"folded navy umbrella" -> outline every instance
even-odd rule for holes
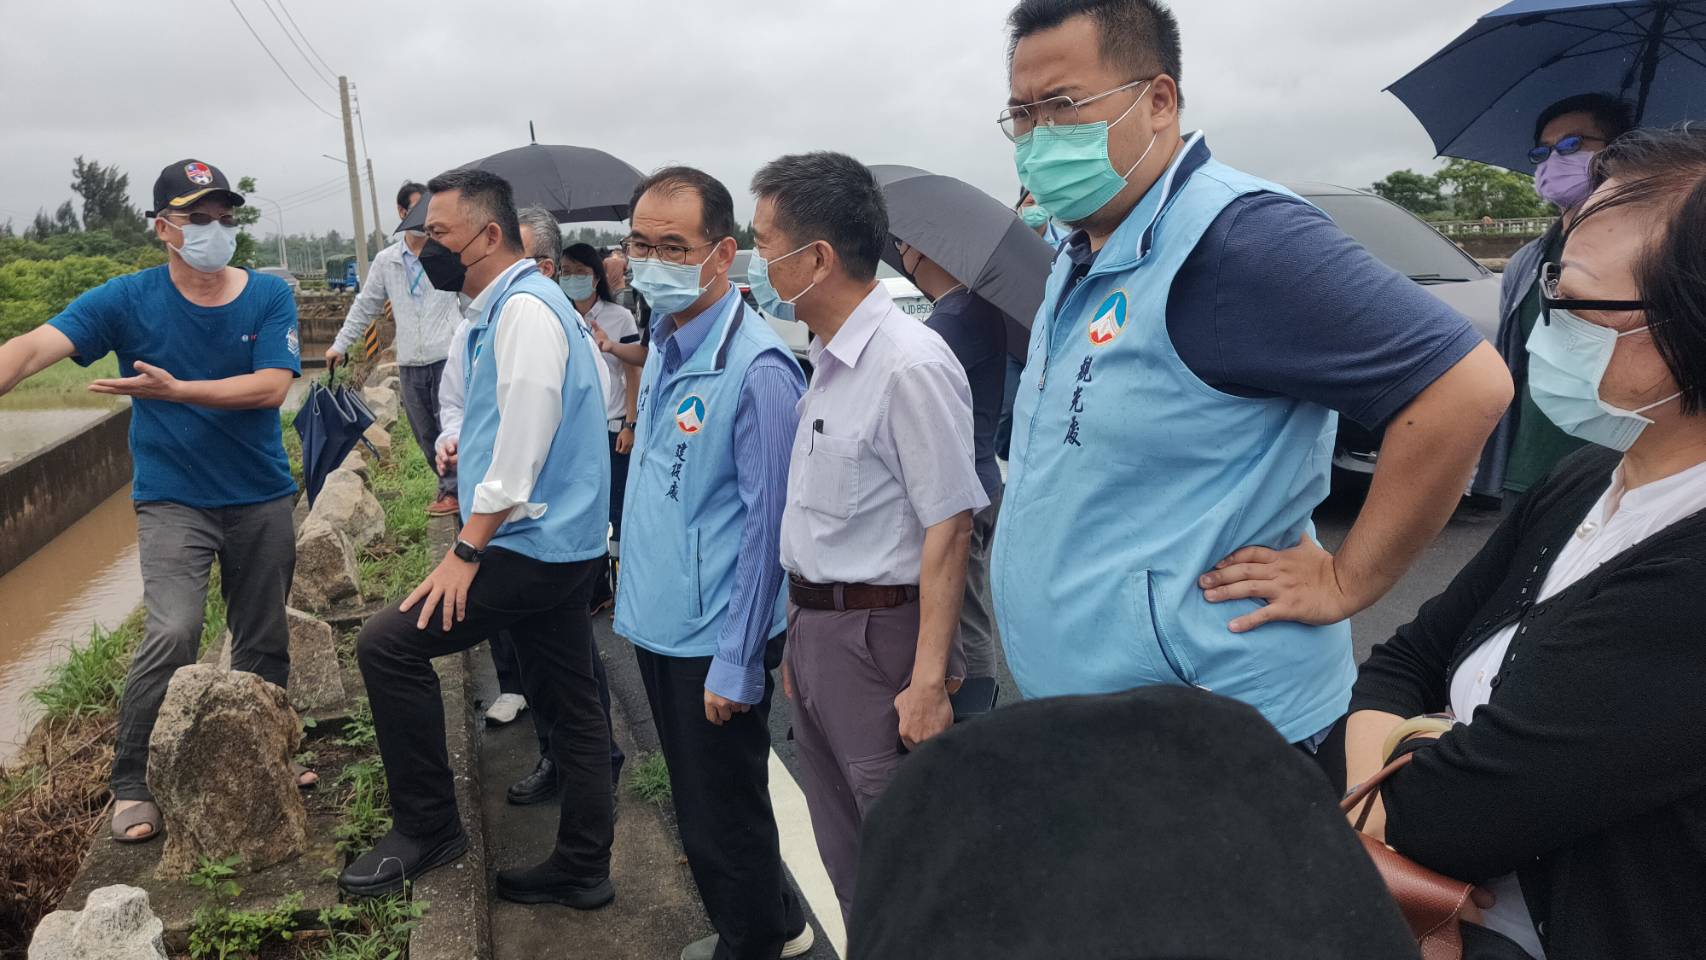
[[[304,489],[311,506],[327,477],[340,466],[357,444],[364,441],[363,434],[375,421],[374,415],[357,393],[346,384],[328,385],[332,377],[328,373],[327,382],[314,381],[308,395],[294,422],[302,445]]]

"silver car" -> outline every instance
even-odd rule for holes
[[[1287,186],[1325,212],[1342,229],[1378,259],[1409,278],[1471,321],[1475,328],[1489,341],[1495,341],[1500,319],[1498,313],[1500,279],[1425,222],[1390,201],[1369,192],[1321,183],[1294,183]],[[1359,473],[1372,474],[1382,438],[1381,431],[1371,431],[1341,417],[1333,461],[1336,467]]]

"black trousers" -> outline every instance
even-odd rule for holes
[[[616,448],[618,433],[609,433],[609,444],[611,471],[611,483],[609,509],[613,555],[606,561],[608,568],[602,580],[595,586],[593,600],[602,603],[613,599],[615,586],[614,563],[619,560],[619,553],[626,486],[631,454],[617,453]]]
[[[776,960],[785,941],[805,927],[803,911],[785,876],[768,788],[770,741],[768,715],[775,682],[767,672],[762,701],[719,727],[706,720],[703,693],[711,658],[664,657],[636,646],[636,656],[669,772],[681,838],[691,871],[719,941],[716,960]],[[781,665],[785,635],[770,639],[764,658],[768,672]]]
[[[500,693],[512,693],[527,696],[525,683],[513,641],[507,631],[499,631],[490,638],[490,650],[498,680]],[[614,738],[611,716],[611,701],[607,676],[594,641],[594,668],[606,725],[611,737],[610,753],[613,784],[619,779],[621,768],[625,762],[625,754]],[[531,715],[542,757],[548,755],[549,743],[549,725],[541,713],[533,711]]]
[[[357,656],[372,709],[379,747],[387,775],[395,827],[409,836],[432,836],[452,829],[458,817],[444,731],[444,713],[433,658],[463,651],[501,630],[509,630],[526,684],[529,703],[548,723],[551,756],[558,766],[562,805],[553,862],[576,875],[597,879],[607,875],[614,827],[608,726],[599,699],[588,601],[601,559],[553,565],[495,547],[489,550],[470,589],[465,618],[444,631],[441,614],[435,610],[425,630],[415,628],[419,607],[403,614],[390,605],[367,621],[358,639]]]

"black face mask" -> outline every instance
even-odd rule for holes
[[[433,287],[441,291],[461,293],[468,268],[477,264],[489,254],[483,256],[471,264],[462,264],[461,255],[483,232],[484,227],[459,250],[452,251],[437,240],[429,238],[423,246],[418,256],[422,268]]]

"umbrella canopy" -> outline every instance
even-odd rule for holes
[[[543,145],[535,143],[495,154],[458,167],[480,169],[500,175],[510,183],[518,207],[537,205],[549,210],[560,223],[625,220],[629,215],[633,191],[644,177],[638,169],[602,150],[568,145]],[[424,227],[427,203],[417,203],[403,220],[397,231]]]
[[[301,440],[305,491],[311,506],[329,474],[339,467],[358,442],[363,442],[364,431],[374,423],[374,416],[358,394],[344,383],[331,387],[317,380],[312,385],[303,406],[297,413],[294,424]]]
[[[1021,221],[1008,206],[962,180],[907,166],[880,164],[869,168],[883,190],[888,209],[890,234],[922,252],[960,282],[1003,312],[1008,318],[1008,351],[1023,360],[1032,322],[1042,302],[1054,250]],[[903,270],[892,247],[884,250],[884,262]]]
[[[1439,155],[1480,161],[1515,170],[1532,170],[1528,156],[1535,122],[1545,107],[1574,94],[1601,92],[1619,95],[1635,106],[1638,125],[1665,126],[1706,115],[1706,0],[1515,0],[1488,14],[1441,51],[1388,88],[1416,115],[1430,134]]]

